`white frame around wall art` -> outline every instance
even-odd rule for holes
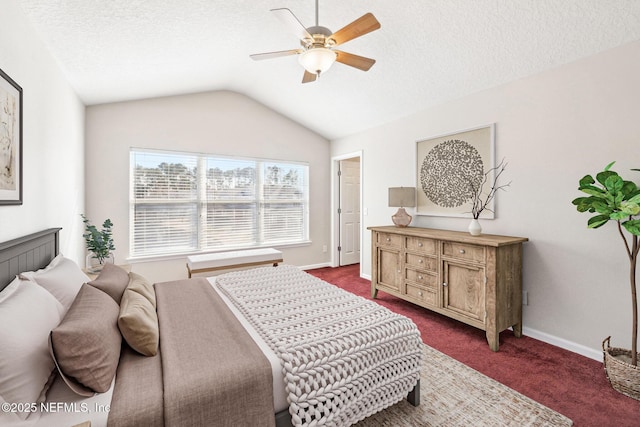
[[[423,215],[471,218],[471,196],[473,189],[481,185],[485,174],[490,171],[486,182],[493,183],[495,162],[495,123],[483,126],[421,140],[416,142],[416,185],[417,193],[416,214]],[[494,199],[483,212],[479,218],[494,219]]]

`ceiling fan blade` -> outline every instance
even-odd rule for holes
[[[263,53],[255,54],[251,54],[250,57],[254,60],[261,60],[274,58],[292,55],[297,54],[302,52],[302,49],[293,49],[291,50],[279,51]]]
[[[341,51],[333,50],[337,54],[336,61],[352,67],[357,68],[364,71],[367,71],[377,62],[373,59],[356,55]]]
[[[302,81],[303,84],[315,81],[317,77],[317,75],[313,73],[311,73],[305,70]]]
[[[382,27],[373,14],[367,13],[336,32],[329,37],[335,41],[335,45],[339,45],[378,29]]]
[[[276,9],[272,9],[271,12],[273,12],[288,29],[291,32],[297,36],[300,40],[309,39],[313,40],[313,38],[308,32],[304,26],[297,18],[290,9],[286,8],[280,8]]]

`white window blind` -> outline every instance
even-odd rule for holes
[[[308,164],[268,160],[228,158],[202,154],[163,152],[139,149],[131,149],[131,256],[145,256],[305,242],[308,238]]]

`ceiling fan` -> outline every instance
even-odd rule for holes
[[[316,25],[306,28],[288,8],[271,9],[284,25],[300,39],[301,48],[288,50],[263,53],[249,55],[253,60],[260,60],[292,55],[299,55],[299,63],[305,68],[302,83],[314,82],[322,73],[326,72],[335,61],[367,72],[375,62],[375,60],[334,49],[335,47],[380,28],[380,24],[372,13],[367,13],[334,33],[325,27],[319,26],[318,21],[318,0],[315,1],[315,9]]]

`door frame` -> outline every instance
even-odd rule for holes
[[[364,163],[363,150],[358,151],[344,154],[332,157],[331,166],[331,239],[330,263],[333,268],[339,266],[339,254],[337,249],[340,238],[340,223],[338,215],[339,199],[339,181],[338,176],[339,164],[341,160],[359,157],[360,161],[360,192],[359,196],[360,214],[360,274],[362,277],[362,246],[363,234],[362,230],[363,224],[363,187],[364,183],[363,179]]]

